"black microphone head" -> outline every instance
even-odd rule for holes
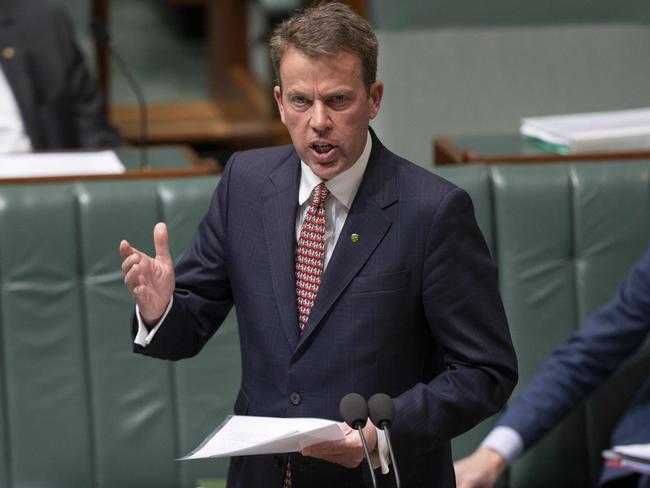
[[[108,45],[110,42],[110,35],[106,26],[103,21],[99,18],[96,17],[91,20],[90,26],[90,30],[96,42],[103,45]]]
[[[341,416],[349,426],[355,429],[359,427],[363,428],[367,422],[368,414],[368,406],[366,401],[359,393],[349,393],[341,399],[339,408]]]
[[[369,415],[374,425],[382,429],[389,427],[392,423],[394,416],[394,404],[391,398],[387,395],[383,393],[376,393],[369,399],[368,404]]]

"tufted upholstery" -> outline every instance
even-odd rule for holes
[[[556,345],[570,335],[594,309],[608,300],[625,278],[630,267],[641,255],[650,240],[650,161],[616,161],[605,163],[592,163],[486,166],[479,165],[463,168],[439,169],[439,173],[467,189],[474,198],[478,218],[499,264],[500,286],[520,367],[520,385],[524,385]],[[600,451],[608,445],[610,432],[616,418],[640,381],[646,377],[650,368],[650,342],[589,399],[577,408],[555,429],[513,466],[509,475],[511,487],[593,486],[601,466]],[[491,427],[492,421],[488,421],[454,441],[454,455],[458,458],[472,451]]]
[[[225,477],[225,460],[177,462],[173,459],[189,451],[230,411],[239,382],[239,350],[233,313],[200,356],[176,364],[133,355],[128,327],[132,303],[122,281],[117,247],[122,237],[150,252],[152,224],[161,219],[169,224],[173,256],[179,257],[204,211],[217,179],[209,178],[0,186],[0,488],[141,487],[195,487],[197,479]],[[478,219],[500,267],[500,284],[520,362],[521,382],[525,382],[555,345],[568,336],[596,306],[608,300],[650,238],[650,162],[629,162],[493,166],[475,165],[435,169],[469,191],[474,200]],[[511,486],[585,486],[594,480],[599,466],[599,455],[618,412],[650,365],[650,348],[646,346],[634,359],[511,469]],[[472,450],[490,426],[489,420],[453,442],[456,458]]]

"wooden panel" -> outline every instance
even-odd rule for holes
[[[186,103],[170,103],[150,105],[148,109],[149,119],[149,142],[154,143],[213,143],[236,144],[256,143],[263,144],[284,144],[290,141],[287,130],[280,120],[258,115],[248,100],[242,99],[230,99],[221,101],[210,100]],[[129,141],[139,142],[140,127],[138,106],[113,106],[110,111],[111,121]]]
[[[650,159],[650,151],[587,152],[565,155],[561,155],[549,152],[541,152],[534,154],[508,153],[505,148],[503,154],[481,154],[480,150],[471,148],[460,148],[449,138],[441,137],[434,139],[434,165],[445,165],[466,164],[479,162],[504,164],[513,163],[567,162],[576,161],[619,160],[627,160]],[[491,138],[486,135],[486,139]],[[504,139],[512,139],[508,137]]]

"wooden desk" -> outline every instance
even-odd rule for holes
[[[434,139],[434,165],[451,165],[466,164],[475,162],[496,163],[518,163],[559,162],[589,160],[613,160],[650,159],[650,151],[602,152],[595,152],[561,155],[545,151],[534,144],[527,141],[519,135],[496,135],[494,136],[460,137],[449,138],[443,137]]]
[[[148,148],[149,168],[140,169],[141,151],[139,147],[124,147],[115,149],[116,154],[126,168],[126,172],[114,174],[77,175],[10,178],[0,178],[0,184],[49,183],[82,180],[117,180],[190,177],[205,175],[218,175],[221,171],[221,167],[215,162],[202,160],[191,147],[180,145],[176,146],[153,146]]]

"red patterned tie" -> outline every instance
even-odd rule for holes
[[[314,190],[314,197],[305,217],[300,234],[296,255],[296,264],[295,271],[299,326],[300,334],[304,331],[320,285],[325,254],[325,211],[324,202],[329,192],[324,183],[320,183]]]
[[[325,211],[324,202],[329,192],[324,183],[320,183],[314,190],[314,196],[306,215],[301,230],[296,255],[295,275],[296,281],[297,307],[300,334],[304,331],[319,288],[323,269],[325,254]],[[283,480],[282,488],[292,488],[291,460],[289,456]]]

